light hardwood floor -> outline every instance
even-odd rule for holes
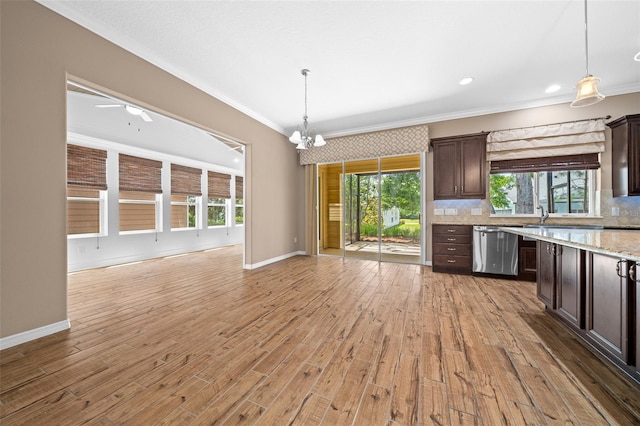
[[[242,270],[240,246],[121,266],[81,272],[69,275],[69,313],[72,329],[0,352],[0,424],[121,424],[405,425],[416,424],[638,424],[640,420],[640,388],[603,364],[548,315],[536,298],[534,283],[432,273],[430,267],[327,257],[296,257],[252,271]]]

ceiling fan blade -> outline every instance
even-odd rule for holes
[[[146,122],[151,122],[153,121],[149,115],[144,111],[143,110],[140,114],[140,117]]]
[[[99,105],[95,105],[95,107],[102,108],[122,107],[124,107],[124,105],[116,104],[97,104]]]

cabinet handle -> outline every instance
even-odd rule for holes
[[[640,280],[638,280],[636,275],[637,269],[637,264],[633,263],[629,268],[629,269],[628,273],[630,278],[635,282],[640,282]]]
[[[455,238],[447,238],[447,241],[455,242],[457,239]]]
[[[626,264],[626,262],[623,258],[616,263],[616,271],[617,275],[621,278],[627,278],[629,277],[622,274],[621,273],[621,264],[624,263]]]
[[[447,231],[450,233],[454,233],[457,231],[454,229],[448,229]]]
[[[465,193],[464,192],[464,187],[465,186],[461,185],[461,194]]]
[[[456,248],[447,248],[448,251],[456,251]]]
[[[448,259],[447,262],[450,263],[456,263],[456,260],[454,260]]]
[[[454,194],[457,194],[457,185],[454,185]]]

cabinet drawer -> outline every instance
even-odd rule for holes
[[[451,235],[465,235],[471,237],[472,235],[472,226],[468,225],[433,225],[433,232],[434,236],[438,234]]]
[[[470,245],[455,244],[439,243],[434,243],[434,254],[438,255],[459,256],[470,256],[472,251]]]
[[[472,260],[471,256],[464,256],[446,255],[434,254],[434,266],[440,267],[453,268],[458,268],[467,270],[471,271],[472,264]]]
[[[433,243],[460,244],[466,244],[470,245],[472,242],[472,236],[470,235],[445,234],[433,234]]]

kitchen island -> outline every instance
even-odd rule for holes
[[[520,235],[537,241],[537,294],[539,299],[544,302],[547,312],[565,324],[577,335],[616,366],[640,383],[640,230],[612,229],[590,229],[583,227],[542,226],[538,227],[501,227],[503,231]]]

